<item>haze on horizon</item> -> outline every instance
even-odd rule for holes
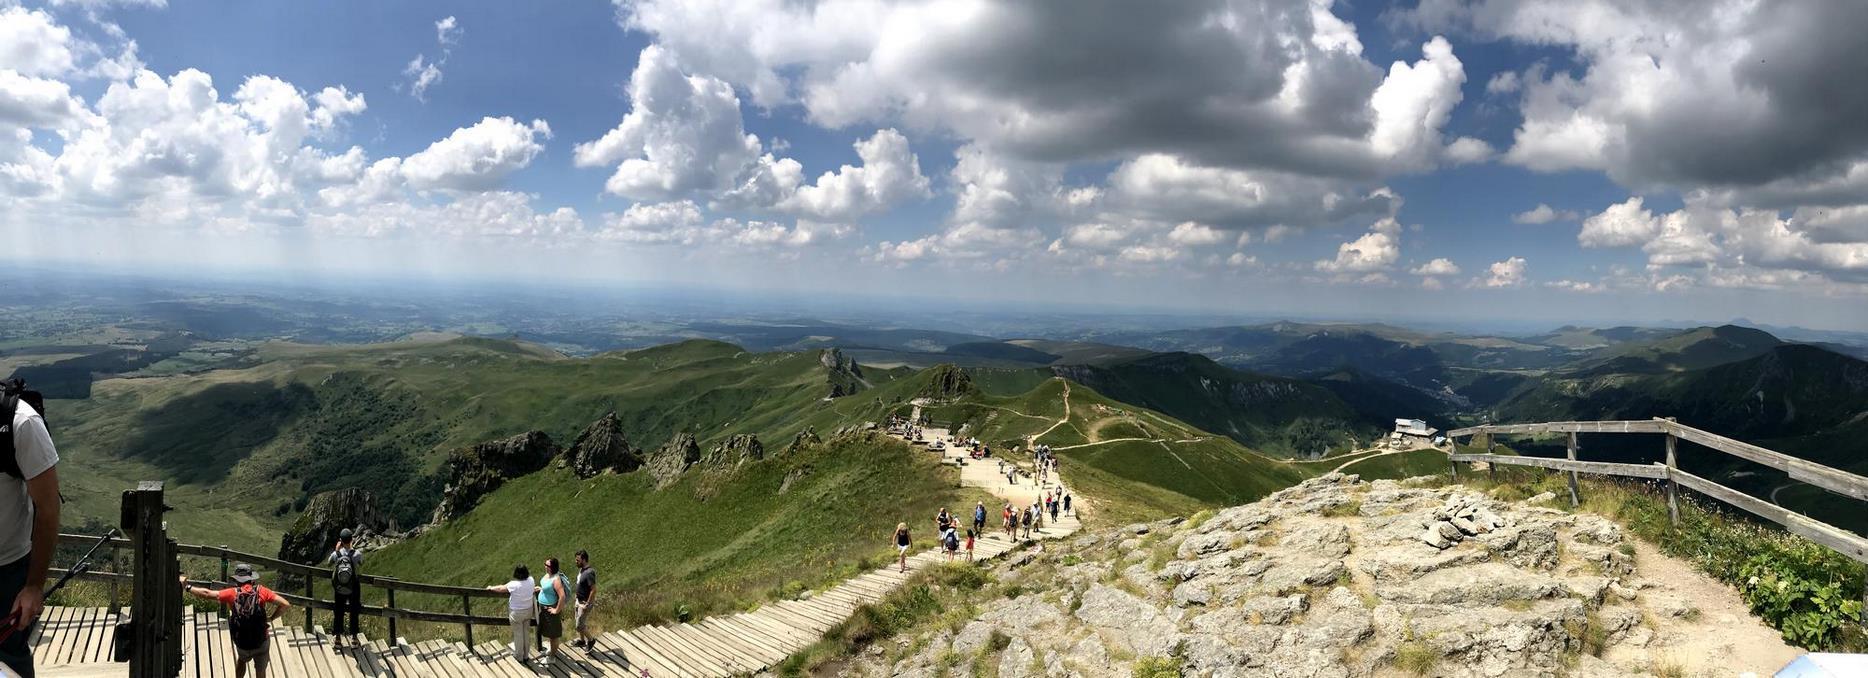
[[[323,283],[368,279],[714,289],[768,295],[951,299],[955,305],[1051,304],[1198,313],[1534,323],[1751,321],[1868,331],[1868,94],[1858,65],[1868,61],[1868,4],[1818,1],[1704,3],[1508,0],[1333,3],[1326,0],[1199,1],[1173,4],[850,0],[551,4],[252,3],[223,7],[155,0],[0,3],[0,258],[10,265]]]

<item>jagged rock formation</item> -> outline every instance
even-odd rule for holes
[[[1642,569],[1636,567],[1637,546],[1611,520],[1490,498],[1462,487],[1435,488],[1394,481],[1358,482],[1354,476],[1331,474],[1276,493],[1261,501],[1183,522],[1177,519],[1088,534],[1006,559],[994,572],[1002,589],[1017,588],[1016,597],[980,600],[974,619],[864,653],[842,671],[844,676],[1127,676],[1141,659],[1185,676],[1611,676],[1697,673],[1693,665],[1719,673],[1773,668],[1796,654],[1762,624],[1747,618],[1735,594],[1657,553],[1641,551]],[[1445,547],[1423,543],[1422,531],[1444,525],[1463,536]],[[1729,598],[1719,613],[1698,614],[1698,605],[1717,605],[1694,580],[1703,581]]]
[[[569,467],[579,478],[590,478],[608,471],[628,473],[642,466],[643,460],[639,451],[629,444],[621,429],[621,422],[615,413],[611,412],[589,426],[577,438],[560,459],[559,467]]]
[[[953,364],[942,364],[929,368],[928,383],[915,396],[919,398],[927,398],[939,401],[951,400],[976,392],[971,376]]]
[[[502,440],[485,442],[451,453],[442,472],[446,483],[441,503],[435,511],[432,523],[440,523],[465,514],[478,504],[481,498],[501,486],[505,481],[541,470],[559,453],[558,448],[544,432],[533,431]]]
[[[356,487],[318,493],[311,498],[305,510],[282,537],[278,557],[292,562],[311,564],[320,562],[335,544],[339,531],[351,528],[356,545],[362,548],[377,547],[393,539],[389,536],[392,526],[387,516],[381,512],[376,499],[370,492]]]
[[[693,434],[684,431],[678,433],[648,458],[644,468],[654,480],[656,489],[661,489],[675,482],[681,474],[701,459],[701,451]]]
[[[701,460],[704,465],[711,467],[737,466],[752,461],[764,459],[764,447],[756,436],[748,434],[736,434],[713,446]]]
[[[808,427],[795,434],[793,440],[782,450],[781,455],[788,456],[822,444],[823,440],[812,427]]]
[[[836,348],[828,348],[820,352],[820,362],[828,373],[827,377],[830,387],[828,397],[835,398],[854,394],[862,390],[865,385],[860,367],[855,360],[844,355]]]

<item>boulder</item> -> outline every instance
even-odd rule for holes
[[[505,439],[481,443],[452,452],[447,459],[442,474],[446,484],[441,502],[434,513],[432,522],[438,524],[465,514],[478,504],[481,498],[495,490],[508,480],[532,473],[544,468],[558,455],[558,448],[544,432],[533,431]]]
[[[579,478],[590,478],[606,472],[628,473],[640,467],[643,462],[640,452],[630,445],[622,432],[620,419],[612,411],[589,426],[577,438],[560,459],[560,466],[570,468]]]
[[[308,564],[320,563],[334,545],[341,530],[350,529],[358,547],[386,546],[392,526],[386,515],[380,511],[376,498],[368,491],[354,487],[320,493],[311,498],[305,510],[282,537],[278,557],[283,560]]]
[[[781,452],[782,456],[788,456],[822,444],[823,440],[817,433],[813,427],[807,427],[797,433]]]
[[[690,433],[684,431],[677,434],[647,459],[645,469],[654,480],[655,488],[661,489],[676,482],[681,474],[700,460],[701,453],[695,437]]]

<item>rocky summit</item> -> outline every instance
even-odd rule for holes
[[[569,467],[579,478],[590,478],[605,472],[628,473],[640,467],[643,463],[640,452],[630,445],[623,433],[620,420],[614,412],[610,412],[586,428],[576,439],[560,460],[560,465]]]
[[[480,443],[451,453],[444,469],[446,484],[441,502],[437,507],[431,522],[438,524],[463,515],[477,505],[482,497],[492,492],[507,481],[543,469],[558,453],[558,449],[547,435],[538,430],[504,439]]]
[[[701,452],[696,439],[692,433],[684,431],[678,433],[648,458],[644,468],[654,480],[655,488],[660,489],[676,482],[681,474],[700,460]]]
[[[1433,487],[1430,480],[1361,482],[1354,476],[1330,474],[1272,494],[1259,502],[1200,515],[1087,534],[1003,561],[994,568],[1001,595],[978,601],[974,616],[924,634],[879,642],[840,670],[846,676],[1120,676],[1135,674],[1228,677],[1678,675],[1698,669],[1733,669],[1758,658],[1733,647],[1737,637],[1789,653],[1768,629],[1738,613],[1699,614],[1706,594],[1690,587],[1710,581],[1636,542],[1611,520],[1532,504],[1500,501],[1459,486]]]

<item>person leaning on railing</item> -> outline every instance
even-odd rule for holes
[[[0,517],[0,605],[7,605],[0,623],[12,627],[0,645],[0,665],[23,678],[34,677],[29,637],[31,629],[44,609],[43,591],[57,542],[60,517],[60,495],[56,466],[59,459],[40,412],[23,399],[19,388],[7,388],[0,396],[0,454]]]
[[[523,664],[529,657],[528,639],[526,631],[534,613],[534,598],[536,594],[536,585],[526,565],[520,564],[515,567],[511,581],[501,585],[489,586],[487,590],[509,595],[508,618],[512,634],[512,640],[509,647],[514,658]]]

